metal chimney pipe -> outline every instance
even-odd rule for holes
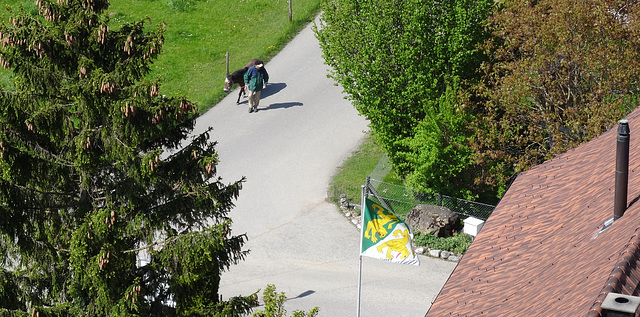
[[[614,221],[621,217],[622,217],[627,207],[628,179],[629,153],[629,148],[630,132],[627,119],[623,119],[618,122],[617,148],[616,151],[616,169],[615,180]]]

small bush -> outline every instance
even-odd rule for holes
[[[284,304],[287,299],[284,292],[278,293],[274,284],[268,284],[266,288],[263,293],[264,310],[257,310],[253,315],[253,317],[286,317],[286,311],[284,308]],[[316,317],[319,311],[319,307],[313,307],[308,313],[304,311],[298,310],[294,311],[292,317]]]
[[[452,237],[443,238],[437,237],[431,233],[422,234],[418,232],[415,236],[413,240],[414,244],[432,249],[443,250],[452,252],[458,254],[464,254],[472,241],[471,236],[455,232]]]

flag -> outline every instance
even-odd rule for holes
[[[408,225],[397,217],[393,212],[367,198],[363,209],[362,220],[362,234],[361,255],[385,260],[396,263],[419,265],[419,260],[413,249],[412,242],[413,235]]]

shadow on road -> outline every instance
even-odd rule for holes
[[[264,108],[259,108],[260,111],[266,110],[270,110],[295,107],[296,106],[303,106],[303,103],[299,102],[287,102],[283,103],[277,103],[271,104],[268,106]]]
[[[260,98],[261,100],[265,98],[275,94],[287,87],[286,83],[270,83],[266,88],[262,90]],[[248,100],[246,96],[242,96],[241,101],[237,104],[239,105],[244,104],[248,104]]]
[[[305,297],[311,295],[315,293],[316,292],[312,290],[308,290],[304,292],[295,297],[285,299],[288,301],[288,300],[292,300]]]
[[[285,88],[287,87],[286,83],[271,83],[267,85],[266,89],[263,90],[261,94],[261,99],[263,99],[279,92]]]

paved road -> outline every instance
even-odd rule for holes
[[[233,234],[247,233],[249,241],[246,247],[252,251],[247,259],[223,274],[220,292],[224,298],[239,295],[248,295],[272,283],[289,297],[285,307],[289,312],[320,306],[320,317],[356,316],[357,304],[359,231],[338,210],[333,204],[326,201],[328,184],[337,167],[358,145],[367,131],[367,123],[343,96],[339,87],[326,77],[327,68],[323,63],[318,43],[309,25],[278,55],[265,65],[270,75],[270,86],[265,89],[258,113],[249,113],[245,98],[236,106],[237,89],[215,107],[198,119],[195,133],[213,126],[212,139],[217,140],[221,162],[217,171],[227,184],[246,175],[247,180],[231,216],[234,222]],[[421,256],[421,267],[402,265],[367,258],[363,259],[361,316],[423,316],[453,269],[454,263]]]

